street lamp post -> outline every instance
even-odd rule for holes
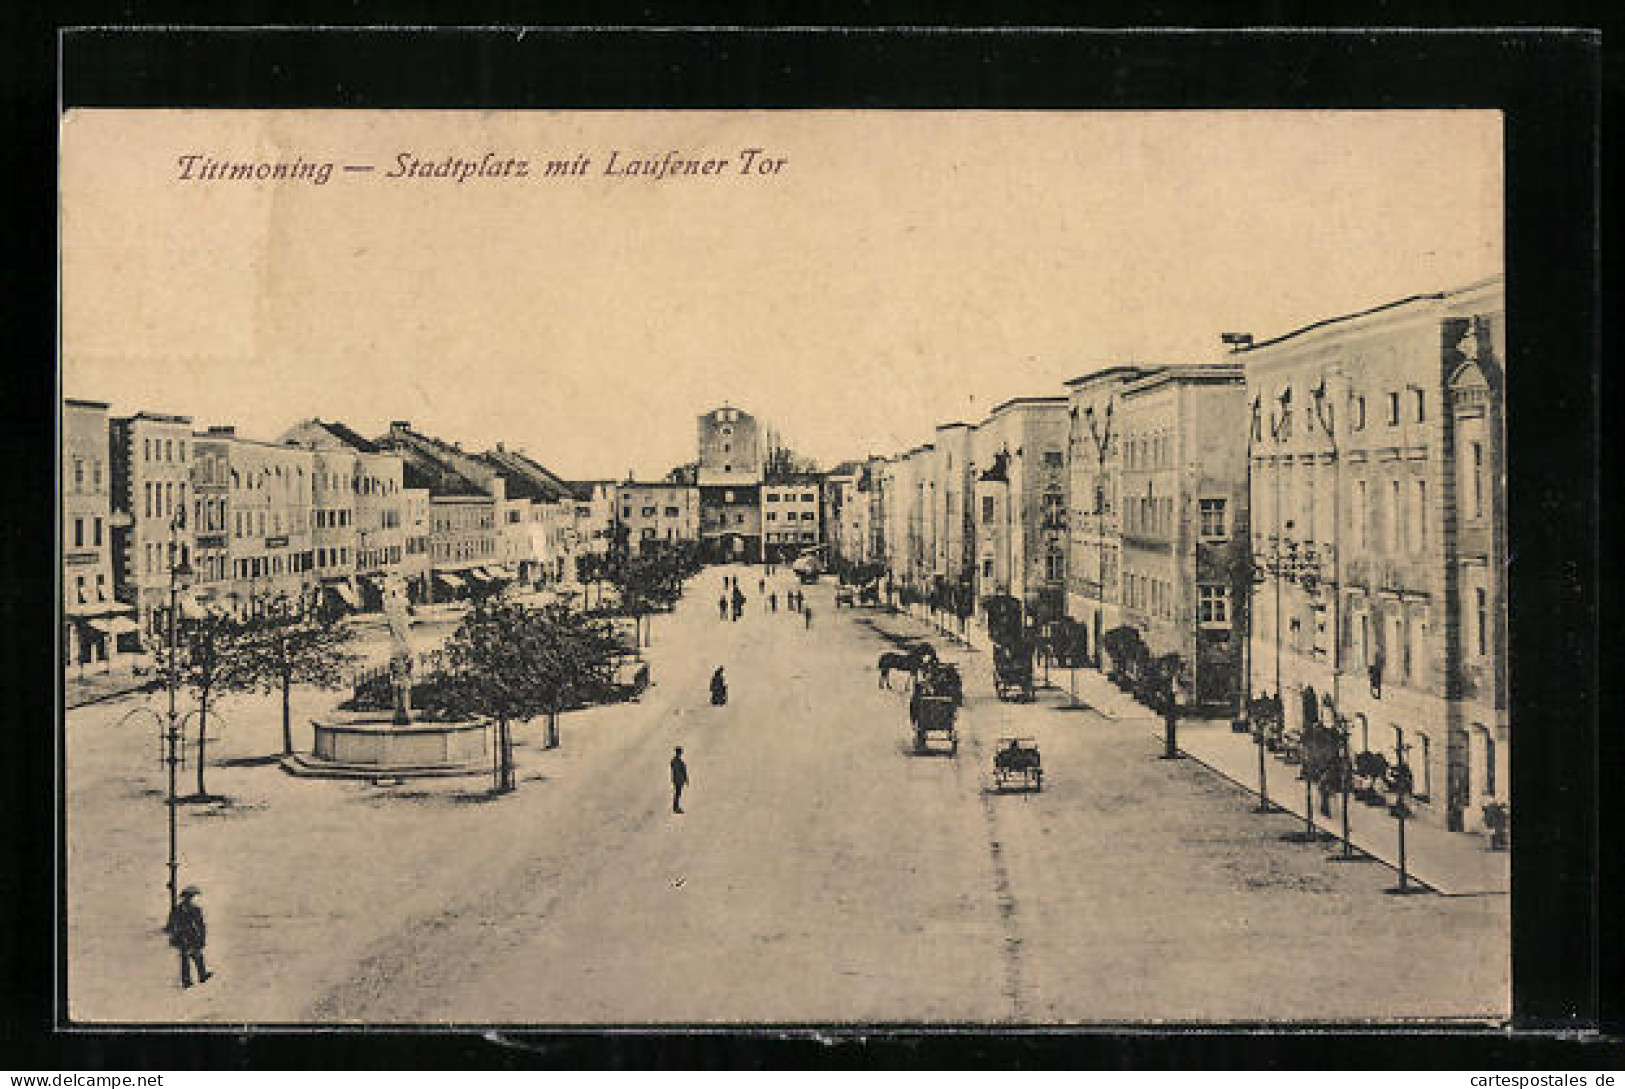
[[[177,709],[179,677],[178,620],[180,591],[192,573],[179,541],[179,530],[185,526],[185,509],[182,505],[170,519],[170,540],[168,546],[169,571],[168,668],[166,672],[167,707],[165,736],[166,740],[168,835],[167,884],[171,911],[178,900],[177,768],[180,760],[180,719]]]
[[[1331,662],[1332,668],[1332,704],[1333,722],[1338,730],[1342,765],[1339,771],[1342,800],[1340,853],[1334,857],[1339,861],[1353,861],[1359,858],[1351,847],[1350,810],[1352,779],[1351,724],[1342,712],[1340,694],[1342,630],[1341,607],[1341,459],[1335,429],[1335,413],[1327,403],[1327,383],[1323,378],[1313,392],[1315,415],[1326,437],[1334,474],[1331,503],[1332,510],[1331,575],[1329,586],[1332,598]]]

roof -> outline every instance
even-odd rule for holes
[[[1073,387],[1105,378],[1121,376],[1122,381],[1131,381],[1161,368],[1159,366],[1135,364],[1117,364],[1104,367],[1090,373],[1066,380],[1063,384],[1069,387]]]
[[[1244,381],[1245,372],[1241,362],[1227,363],[1172,365],[1159,368],[1126,386],[1123,392],[1124,396],[1147,391],[1166,384],[1184,382],[1197,383],[1230,382],[1240,386]]]
[[[64,398],[63,405],[106,411],[109,407],[109,403],[75,398]]]
[[[1435,292],[1415,294],[1380,304],[1363,310],[1319,320],[1281,335],[1238,349],[1235,354],[1239,355],[1283,342],[1325,327],[1351,321],[1404,307],[1422,301],[1441,301],[1455,296],[1479,291],[1503,279],[1500,275],[1482,278],[1462,287]]]
[[[590,498],[591,488],[590,484],[585,494],[530,457],[518,451],[500,447],[478,456],[478,460],[496,470],[508,485],[509,494],[518,497],[522,496],[541,502],[553,502],[565,497],[576,499]]]
[[[362,452],[373,453],[380,452],[379,445],[365,438],[341,422],[337,421],[322,421],[316,418],[315,423],[323,427],[342,441]]]
[[[402,427],[392,429],[390,433],[374,442],[379,452],[392,452],[401,456],[403,461],[403,483],[408,487],[427,487],[432,496],[489,496],[486,488],[459,468],[453,458],[468,459],[471,455],[464,454],[447,444]],[[408,468],[416,468],[419,472],[411,475],[411,479],[425,479],[427,483],[409,483]],[[401,441],[396,435],[404,435],[407,441]]]

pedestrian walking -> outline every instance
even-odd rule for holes
[[[805,629],[810,630],[812,619],[812,611],[809,607],[803,606],[802,612],[804,619],[804,625]]]
[[[728,600],[725,594],[718,599],[719,611],[719,620],[727,621],[728,611]]]
[[[682,756],[682,747],[676,747],[670,765],[673,794],[672,804],[674,813],[683,813],[680,803],[681,795],[689,780],[688,770]]]
[[[182,890],[179,900],[172,909],[167,925],[170,944],[179,952],[182,987],[189,988],[193,985],[191,970],[195,964],[199,983],[205,982],[214,975],[205,968],[204,949],[206,942],[206,926],[202,910],[194,901],[201,891],[196,885],[190,885]]]
[[[765,594],[766,588],[765,579],[759,578],[758,583],[759,594]]]
[[[769,594],[769,601],[770,611],[776,613],[777,609],[777,602],[778,598],[776,592]]]

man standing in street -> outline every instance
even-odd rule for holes
[[[688,781],[688,773],[685,762],[682,758],[682,747],[676,747],[674,755],[670,763],[671,775],[673,790],[673,812],[679,814],[683,813],[680,803],[681,795]]]
[[[805,629],[810,630],[812,616],[812,612],[811,608],[803,603],[802,607],[802,611],[804,618],[804,625]]]
[[[203,912],[193,899],[201,893],[197,886],[190,885],[181,891],[179,900],[171,911],[167,927],[170,944],[179,951],[182,987],[192,987],[191,968],[195,963],[199,983],[205,982],[213,976],[205,967],[203,952],[206,941],[206,928]]]
[[[726,595],[719,596],[719,620],[727,621],[728,611],[728,601]]]

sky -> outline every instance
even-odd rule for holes
[[[371,436],[396,419],[467,448],[517,446],[568,478],[654,477],[695,456],[695,417],[725,402],[752,412],[821,464],[911,448],[951,419],[975,424],[1008,397],[1063,394],[1065,380],[1114,363],[1210,362],[1222,358],[1221,332],[1269,336],[1408,295],[1464,285],[1502,270],[1502,125],[1497,112],[732,112],[74,111],[62,123],[61,303],[63,395],[110,402],[114,413],[168,411],[265,439],[310,416],[341,420]],[[198,178],[206,161],[336,164],[326,182]],[[402,159],[527,162],[526,176],[393,177]],[[666,156],[727,162],[709,175],[629,176],[626,164]],[[578,175],[546,177],[545,162],[590,160]],[[743,150],[763,149],[745,174]]]

